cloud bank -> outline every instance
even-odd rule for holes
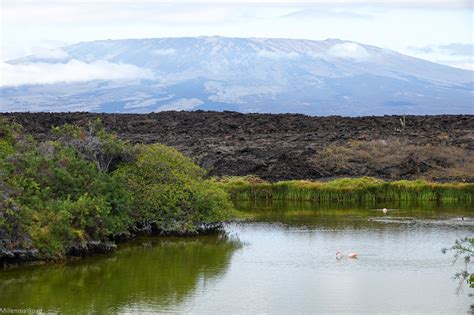
[[[16,64],[0,63],[0,87],[14,87],[24,85],[33,85],[62,83],[81,82],[97,80],[121,80],[144,79],[152,79],[152,74],[149,70],[143,69],[133,65],[112,63],[105,61],[99,61],[88,63],[74,59],[64,63],[46,63],[42,62],[23,64]]]
[[[64,60],[69,58],[69,54],[67,52],[60,48],[55,49],[51,49],[40,47],[41,48],[37,48],[35,54],[34,53],[35,58],[39,59],[60,60]]]
[[[437,45],[433,44],[424,46],[409,46],[408,51],[418,57],[423,59],[427,59],[439,63],[462,69],[474,70],[474,43],[461,43],[453,43]]]
[[[439,45],[431,45],[420,47],[409,47],[409,49],[416,52],[427,53],[437,53],[442,52],[440,53],[448,54],[454,56],[474,56],[474,43],[449,43],[451,44]]]
[[[415,6],[451,8],[466,7],[471,7],[472,3],[468,0],[298,0],[296,3],[310,5],[323,5],[327,4],[348,5],[368,5],[391,6]],[[241,4],[293,4],[294,2],[287,0],[235,0],[231,1],[225,0],[175,0],[172,2],[179,4],[206,4],[210,3],[221,4],[228,4],[232,5]],[[9,5],[19,3],[30,3],[41,2],[36,0],[4,0],[5,5]],[[90,3],[96,3],[96,0],[63,0],[60,2],[67,4]],[[168,0],[139,0],[138,3],[167,4],[171,2]],[[131,3],[131,0],[101,0],[102,3],[116,4],[119,3]]]
[[[370,53],[362,46],[356,43],[342,43],[340,44],[336,44],[331,47],[327,52],[327,54],[333,57],[348,59],[361,60],[366,59],[370,57]]]
[[[184,110],[190,110],[200,105],[204,104],[204,102],[198,99],[194,98],[189,99],[185,98],[181,98],[181,99],[176,100],[165,105],[160,106],[157,110],[158,111],[166,111],[177,110],[175,111]]]

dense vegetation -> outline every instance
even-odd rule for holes
[[[474,183],[436,183],[420,180],[413,181],[403,180],[391,182],[369,177],[337,179],[325,182],[313,181],[286,181],[271,183],[255,177],[248,176],[246,177],[224,177],[217,181],[222,187],[228,191],[232,199],[239,200],[267,199],[280,200],[288,200],[342,202],[396,201],[422,201],[426,200],[444,202],[458,201],[469,202],[474,201]]]
[[[215,227],[228,218],[231,205],[226,193],[213,183],[205,180],[203,170],[175,150],[162,145],[132,145],[105,131],[97,121],[82,129],[71,125],[54,128],[55,140],[38,142],[24,133],[20,125],[0,122],[0,259],[59,259],[71,252],[79,252],[93,249],[117,238],[127,237],[138,231],[145,230],[161,233],[178,234],[195,233]]]
[[[160,144],[152,145],[138,145],[139,153],[134,163],[129,163],[118,169],[114,174],[119,177],[126,186],[130,194],[133,220],[146,230],[156,228],[162,231],[186,233],[206,228],[227,218],[228,211],[232,206],[225,192],[214,183],[203,179],[204,170],[191,162],[176,150]]]

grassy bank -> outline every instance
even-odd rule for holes
[[[296,181],[285,181],[274,183],[270,183],[255,177],[227,177],[216,180],[230,195],[232,200],[255,200],[259,199],[280,200],[292,200],[326,202],[366,202],[389,201],[406,201],[469,202],[474,201],[474,183],[437,183],[420,180],[410,181],[406,180],[394,181],[386,181],[369,177],[337,179],[325,182],[300,180]]]

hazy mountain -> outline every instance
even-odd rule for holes
[[[80,75],[81,67],[97,67],[102,71],[97,80],[91,81],[68,79],[69,83],[60,83],[36,85],[20,85],[2,88],[1,111],[61,111],[88,110],[104,112],[147,112],[176,109],[193,110],[199,109],[230,110],[245,112],[295,112],[316,115],[349,115],[474,113],[473,94],[474,79],[472,71],[458,69],[422,60],[372,46],[335,39],[321,41],[286,39],[229,38],[219,37],[197,37],[193,38],[172,38],[94,41],[76,44],[50,55],[26,57],[8,62],[11,66],[55,64],[58,69],[77,67],[73,74]]]

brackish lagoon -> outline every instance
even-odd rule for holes
[[[466,313],[474,299],[467,296],[474,291],[466,286],[457,294],[458,283],[453,280],[454,274],[462,269],[462,262],[452,263],[452,254],[442,254],[441,249],[452,245],[456,239],[474,234],[474,211],[471,204],[441,205],[432,204],[322,205],[319,204],[275,202],[240,202],[237,207],[249,218],[244,222],[227,223],[224,233],[197,237],[178,238],[168,237],[148,237],[121,244],[115,253],[60,264],[0,270],[0,307],[7,310],[29,309],[38,311],[77,314],[95,313],[178,312],[207,313],[399,313],[459,314]],[[334,259],[337,249],[346,254],[352,251],[359,253],[359,259]],[[390,208],[386,215],[381,211],[383,207]]]

